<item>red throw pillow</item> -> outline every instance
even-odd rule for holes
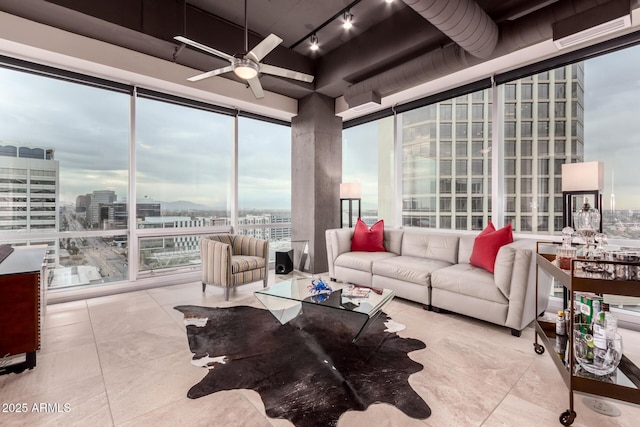
[[[472,254],[470,258],[470,264],[484,269],[494,274],[495,261],[500,247],[513,242],[513,236],[511,222],[497,231],[490,221],[489,225],[475,238]],[[495,231],[491,231],[492,227]]]
[[[386,251],[383,243],[384,239],[384,223],[382,219],[378,221],[369,229],[365,222],[358,218],[352,239],[351,246],[351,251],[362,251],[371,252]]]
[[[491,220],[487,223],[489,224],[479,233],[477,237],[479,237],[496,231],[496,229],[494,225]]]

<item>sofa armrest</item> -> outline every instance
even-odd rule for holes
[[[509,300],[509,306],[505,326],[520,331],[536,318],[536,273],[535,250],[535,241],[528,239],[520,239],[501,248],[497,258],[494,278],[496,285]],[[545,286],[540,286],[538,303],[538,311],[544,311],[547,305],[549,289]]]
[[[330,278],[335,278],[334,264],[337,257],[342,254],[351,251],[351,242],[354,230],[350,228],[343,228],[341,229],[329,229],[325,232],[329,273]]]
[[[232,270],[231,266],[232,252],[232,246],[229,244],[203,237],[200,241],[202,280],[203,283],[226,287],[232,286]]]

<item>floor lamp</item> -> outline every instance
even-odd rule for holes
[[[567,226],[577,228],[578,224],[574,225],[573,219],[574,212],[583,207],[584,210],[583,200],[589,196],[593,196],[593,207],[601,213],[602,211],[602,190],[604,186],[604,167],[602,162],[597,161],[593,162],[589,162],[562,164],[562,170],[561,174],[562,182],[563,204],[563,227]],[[568,305],[569,296],[568,291],[565,287],[563,290],[563,300],[565,309]],[[602,233],[602,215],[599,214],[598,232]]]
[[[362,217],[361,216],[361,185],[358,183],[340,183],[340,228],[343,228],[344,224],[343,211],[343,206],[345,201],[348,201],[348,214],[349,212],[348,226],[349,228],[353,227],[353,202],[356,201],[358,202],[358,218]]]
[[[603,162],[590,162],[562,164],[562,176],[563,212],[564,226],[573,226],[573,214],[577,207],[582,206],[584,197],[593,196],[593,207],[601,212],[602,210],[602,191],[604,184],[604,171]],[[602,217],[598,225],[598,232],[602,232]]]

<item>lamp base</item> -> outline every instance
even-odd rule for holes
[[[617,407],[610,403],[604,400],[591,397],[584,397],[582,400],[584,404],[595,412],[611,417],[616,417],[621,415],[621,411]]]

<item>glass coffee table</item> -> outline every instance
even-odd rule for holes
[[[355,286],[356,289],[369,289],[364,296],[360,295],[353,297],[348,296],[354,289],[354,285],[332,282],[328,283],[333,290],[330,294],[313,294],[309,288],[312,278],[295,278],[277,283],[254,293],[257,298],[274,316],[281,324],[285,324],[303,313],[306,305],[312,305],[316,307],[322,307],[328,310],[336,310],[336,317],[342,317],[347,316],[354,325],[357,330],[353,339],[354,343],[371,322],[377,318],[384,308],[393,298],[395,293],[389,289],[368,288]]]

